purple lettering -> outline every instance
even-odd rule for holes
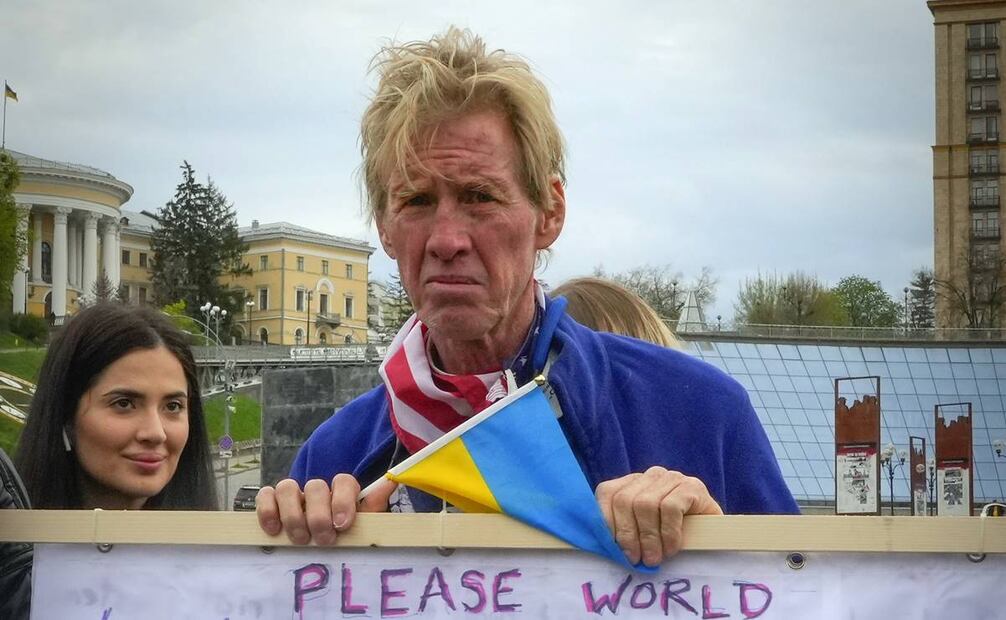
[[[405,590],[391,590],[388,583],[389,579],[393,577],[407,575],[413,572],[411,568],[403,568],[401,569],[386,569],[381,571],[381,617],[405,615],[408,611],[408,607],[390,607],[388,604],[390,599],[404,596]]]
[[[746,619],[750,619],[759,617],[768,609],[772,599],[772,592],[765,584],[755,583],[734,581],[734,585],[739,587],[740,608],[742,613]],[[752,590],[756,590],[762,593],[765,599],[761,607],[757,610],[753,610],[748,599],[748,592]]]
[[[593,594],[591,582],[582,583],[582,589],[586,611],[601,615],[602,609],[606,608],[615,615],[617,613],[621,598],[624,592],[633,578],[633,574],[629,574],[621,583],[614,593],[602,595],[596,599]]]
[[[108,608],[103,611],[103,612],[101,620],[108,620],[111,616],[112,608]]]
[[[418,609],[419,614],[424,612],[429,598],[436,596],[440,596],[451,610],[455,610],[456,608],[447,584],[439,567],[434,567],[430,572]],[[433,584],[435,578],[438,591],[432,592]]]
[[[342,582],[341,589],[341,612],[344,614],[363,614],[368,611],[368,607],[364,604],[354,604],[352,601],[352,575],[351,570],[344,562],[341,567]]]
[[[729,617],[729,614],[724,612],[722,609],[713,609],[711,606],[711,588],[707,585],[703,585],[702,590],[702,602],[703,612],[702,616],[703,620],[723,618]]]
[[[315,596],[307,597],[307,595],[327,590],[329,579],[329,568],[323,564],[313,563],[294,570],[294,611],[300,614],[303,610],[305,598],[316,598]]]
[[[486,605],[487,599],[482,582],[485,578],[484,574],[476,570],[468,570],[463,573],[461,579],[462,587],[475,592],[478,598],[476,605],[469,605],[463,602],[463,607],[467,612],[478,613],[482,612]]]
[[[513,592],[513,588],[504,585],[505,579],[515,579],[521,576],[519,569],[513,569],[499,573],[494,579],[493,588],[493,609],[495,613],[504,612],[512,612],[517,610],[521,605],[520,603],[504,604],[499,601],[499,595]]]
[[[683,598],[680,595],[690,590],[690,580],[681,578],[663,582],[664,587],[661,593],[660,604],[662,610],[665,616],[669,614],[669,602],[672,600],[689,611],[693,614],[698,615],[698,611],[693,607]],[[675,586],[682,586],[678,589],[671,589]]]
[[[652,582],[645,582],[636,586],[633,591],[630,601],[630,606],[634,609],[645,609],[651,607],[656,600],[657,594],[654,586]],[[639,599],[641,594],[647,594],[649,599],[642,603]]]

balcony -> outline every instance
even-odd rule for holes
[[[999,100],[985,100],[987,101],[968,102],[968,112],[998,112],[1000,109]]]
[[[341,315],[328,313],[319,313],[316,317],[316,325],[320,327],[323,326],[338,327],[341,323]]]
[[[972,196],[970,200],[970,208],[973,210],[980,210],[999,209],[999,196]]]
[[[972,240],[979,241],[997,241],[1001,239],[1001,229],[997,226],[993,227],[990,226],[972,230],[971,235]]]
[[[995,132],[991,132],[969,133],[967,137],[967,143],[972,145],[979,144],[983,144],[998,143],[998,131]]]
[[[988,68],[974,69],[969,69],[966,78],[967,81],[976,81],[995,80],[999,78],[997,68],[993,67]]]
[[[999,167],[998,162],[992,163],[972,163],[969,167],[969,173],[971,177],[990,176],[998,176],[999,172]]]
[[[966,39],[966,49],[971,50],[996,49],[999,47],[998,41],[998,37],[988,37],[970,38]]]

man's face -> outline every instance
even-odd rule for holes
[[[561,231],[565,209],[561,183],[554,182],[551,194],[553,210],[545,214],[530,202],[520,181],[514,137],[506,118],[499,112],[483,110],[441,123],[416,146],[419,165],[412,166],[408,180],[396,171],[388,180],[388,202],[377,224],[383,247],[397,261],[402,281],[421,320],[428,325],[435,340],[471,341],[497,337],[511,329],[527,329],[527,325],[513,325],[533,310],[533,269],[537,250],[549,247]]]

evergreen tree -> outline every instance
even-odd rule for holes
[[[935,311],[936,285],[934,275],[931,269],[921,268],[915,272],[910,284],[909,303],[910,325],[916,328],[933,328],[935,324]]]
[[[12,192],[19,183],[19,169],[13,157],[5,151],[0,151],[0,239],[4,240],[0,245],[0,316],[6,316],[11,310],[12,283],[21,261],[27,250],[27,229],[19,226],[22,215],[17,211]]]
[[[196,180],[194,169],[186,162],[182,162],[183,180],[177,186],[174,198],[157,211],[158,225],[154,232],[151,245],[155,258],[151,267],[151,273],[155,303],[162,306],[182,300],[189,315],[198,318],[198,308],[208,300],[228,310],[228,317],[240,316],[242,296],[219,282],[222,274],[238,275],[251,271],[242,260],[247,247],[239,238],[236,213],[233,206],[210,179],[205,185]],[[221,332],[227,331],[222,324]]]

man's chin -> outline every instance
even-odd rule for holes
[[[430,313],[427,317],[421,311],[418,316],[428,328],[435,340],[470,341],[485,338],[498,321],[493,318],[481,313],[459,308],[446,308]]]

